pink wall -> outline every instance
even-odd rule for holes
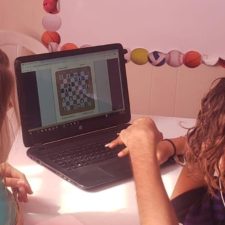
[[[222,56],[225,58],[225,47],[224,43],[225,37],[225,31],[224,27],[225,15],[224,11],[225,7],[225,0],[219,0],[215,1],[209,0],[202,1],[190,0],[186,1],[176,0],[169,1],[147,0],[132,1],[128,0],[114,0],[110,1],[102,0],[61,0],[61,8],[60,15],[62,19],[62,24],[60,33],[64,42],[74,42],[79,45],[88,44],[94,45],[111,42],[120,42],[126,47],[132,48],[139,47],[146,47],[149,51],[158,50],[166,52],[172,49],[177,49],[183,52],[193,49],[200,51],[203,54]]]
[[[80,45],[88,43],[93,45],[111,42],[120,42],[126,47],[132,48],[139,47],[146,47],[149,51],[158,50],[166,52],[172,49],[177,49],[183,52],[192,49],[199,50],[202,54],[206,54],[225,57],[225,45],[223,44],[225,39],[225,31],[224,27],[225,15],[224,11],[225,5],[225,0],[219,0],[215,1],[209,0],[201,1],[191,0],[185,1],[175,0],[169,1],[147,0],[132,1],[128,0],[115,0],[111,1],[99,0],[60,0],[61,9],[59,15],[62,20],[62,25],[59,31],[62,38],[62,43],[69,42],[74,42]],[[5,0],[1,0],[0,7],[0,29],[7,29],[20,31],[39,38],[44,30],[42,26],[42,18],[46,14],[42,7],[43,0],[15,0],[11,1]]]
[[[40,37],[44,29],[43,30],[42,23],[42,18],[45,13],[42,7],[42,0],[15,0],[11,1],[7,0],[0,0],[0,29],[3,30],[8,30],[19,31],[23,33],[28,34],[35,38],[40,39]]]

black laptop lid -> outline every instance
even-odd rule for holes
[[[37,144],[46,143],[101,129],[111,127],[129,122],[130,118],[130,109],[124,57],[124,50],[121,44],[110,44],[106,45],[84,48],[74,50],[34,55],[20,57],[15,60],[15,66],[19,105],[24,145],[28,147]]]

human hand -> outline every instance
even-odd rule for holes
[[[129,153],[129,151],[133,151],[133,149],[150,149],[153,147],[155,148],[160,140],[162,140],[162,134],[157,128],[153,120],[149,118],[140,118],[136,120],[135,120],[132,125],[131,124],[128,128],[121,131],[118,137],[111,142],[107,144],[106,143],[106,147],[113,149],[115,146],[123,144],[126,146],[123,150],[118,153],[118,157],[123,157]]]
[[[29,184],[24,174],[19,171],[7,163],[2,163],[0,166],[1,175],[3,179],[2,180],[6,187],[10,187],[12,190],[14,197],[20,201],[23,202],[27,202],[28,200],[28,194],[32,194],[33,193]]]
[[[158,161],[160,165],[166,162],[174,153],[173,149],[171,148],[171,144],[162,140],[162,141],[159,142],[156,149],[156,154]],[[108,144],[106,146],[113,150],[113,148],[117,146],[118,145],[122,145],[123,143],[119,135],[118,137]],[[124,148],[118,153],[118,157],[123,157],[129,154],[129,152],[128,148]]]

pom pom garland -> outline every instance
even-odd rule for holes
[[[54,15],[52,14],[57,14],[59,11],[59,1],[61,0],[43,0],[43,6],[44,10],[48,13],[42,18],[42,24],[46,31],[42,34],[41,38],[41,42],[48,48],[49,52],[54,52],[58,50],[58,47],[61,41],[61,37],[60,37],[59,33],[55,32],[61,27],[61,19],[58,15]]]
[[[220,65],[225,68],[225,59],[218,57],[213,56],[209,56],[205,54],[202,55],[198,52],[193,50],[185,53],[184,54],[177,50],[173,50],[167,53],[163,53],[159,51],[148,52],[148,50],[144,48],[136,48],[132,50],[129,48],[125,48],[126,52],[124,54],[124,58],[127,62],[131,61],[138,65],[143,65],[148,62],[155,66],[161,66],[166,63],[173,67],[177,67],[183,64],[190,68],[194,68],[198,66],[202,63],[211,66]],[[65,43],[60,48],[61,36],[56,32],[61,26],[61,18],[57,15],[52,15],[60,12],[60,0],[43,0],[43,8],[48,14],[44,16],[42,20],[42,24],[46,31],[42,34],[41,38],[41,42],[49,49],[49,52],[70,50],[78,48],[77,44],[71,43]],[[79,48],[91,47],[91,45],[87,44],[83,44]]]
[[[163,53],[158,51],[154,51],[150,53],[149,54],[148,56],[149,62],[155,66],[161,66],[165,64],[166,60],[166,54]]]
[[[43,6],[44,10],[48,13],[55,14],[59,12],[59,0],[44,0],[43,2]]]
[[[178,67],[182,65],[183,63],[183,53],[179,52],[181,51],[175,50],[170,51],[167,55],[167,64],[173,67]]]
[[[148,61],[148,51],[146,49],[142,48],[137,48],[131,51],[131,56],[130,54],[131,59],[135,64],[142,65],[146,64]]]
[[[184,54],[183,61],[183,62],[187,67],[194,68],[198,66],[202,63],[202,57],[200,53],[196,51],[188,51],[188,52]]]
[[[45,31],[42,35],[41,40],[42,44],[43,43],[47,48],[50,42],[57,42],[55,43],[60,44],[61,40],[60,35],[56,32]]]
[[[145,64],[148,60],[152,65],[157,66],[161,66],[165,64],[166,63],[171,66],[174,67],[178,67],[184,64],[186,66],[190,68],[194,68],[202,64],[213,66],[214,65],[221,65],[225,68],[225,60],[222,59],[218,57],[210,57],[206,55],[202,55],[197,51],[192,50],[185,53],[183,53],[177,50],[172,50],[167,53],[163,53],[158,51],[148,52],[149,51],[143,48],[136,48],[131,51],[130,56],[130,60],[134,63],[140,65],[141,65]],[[126,60],[126,54],[124,57],[125,57]]]
[[[61,18],[57,15],[48,14],[44,16],[42,20],[42,24],[44,28],[48,31],[57,31],[61,26]]]
[[[65,43],[65,44],[61,46],[60,50],[63,51],[77,49],[78,47],[76,44],[72,43]]]
[[[59,47],[60,42],[61,44],[61,39],[60,34],[56,32],[61,26],[61,18],[57,15],[53,15],[59,13],[59,1],[61,0],[43,0],[43,6],[44,10],[48,13],[42,19],[42,24],[46,31],[42,34],[41,38],[41,42],[48,48],[49,52],[55,52],[59,50],[62,51],[77,49],[78,47],[76,44],[72,43],[66,43]]]
[[[211,56],[203,54],[202,57],[202,61],[205,65],[212,66],[216,65],[218,63],[219,59],[219,57],[215,56]]]

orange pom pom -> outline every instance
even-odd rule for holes
[[[187,67],[194,68],[198,66],[202,63],[202,58],[201,54],[196,51],[190,51],[186,53],[183,58],[183,62]]]
[[[63,51],[68,50],[77,49],[78,47],[76,44],[72,43],[68,43],[64,44],[63,46],[61,46],[60,50]]]
[[[56,32],[45,31],[42,35],[41,40],[43,44],[47,47],[48,47],[49,43],[52,42],[56,42],[58,45],[61,41],[60,35]]]

